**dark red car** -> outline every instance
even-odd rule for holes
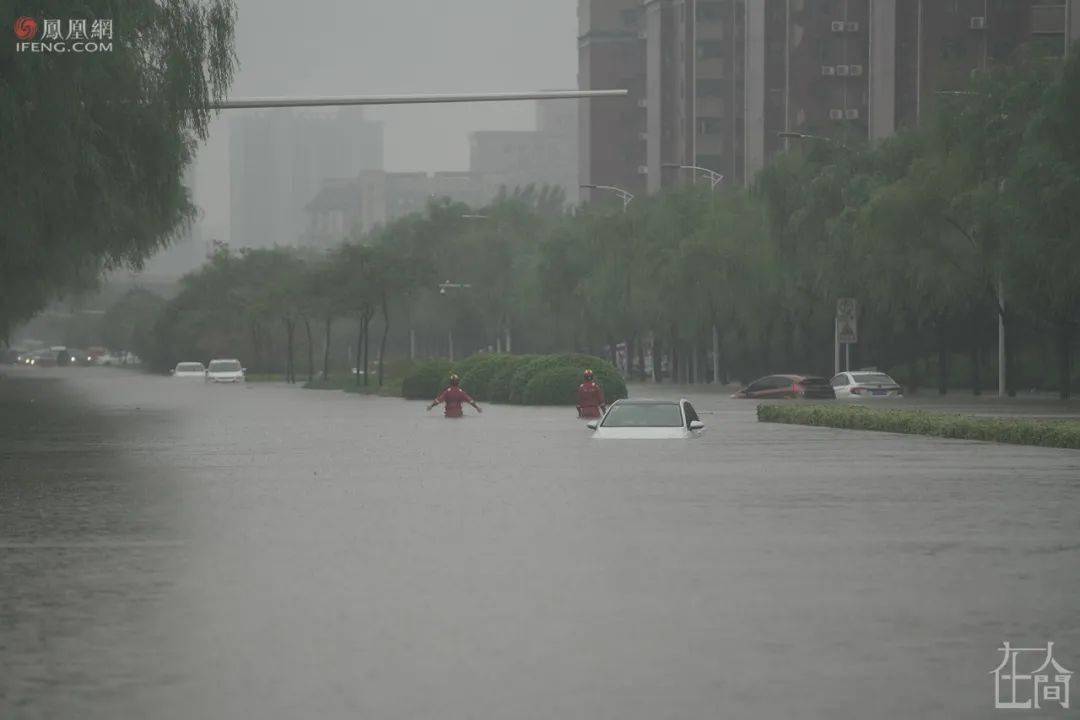
[[[801,375],[784,375],[769,375],[757,380],[733,394],[733,398],[764,399],[835,399],[835,393],[829,381],[824,377]]]

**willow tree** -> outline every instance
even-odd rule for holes
[[[210,101],[224,97],[236,65],[233,47],[236,13],[233,0],[117,0],[94,3],[96,15],[91,16],[83,0],[57,0],[49,4],[49,17],[112,21],[112,50],[92,53],[12,52],[12,43],[0,44],[0,225],[0,338],[64,290],[93,284],[104,270],[121,267],[137,268],[156,250],[168,244],[194,215],[194,207],[181,179],[199,141],[207,139]],[[17,2],[10,19],[21,13],[33,17],[39,5]]]

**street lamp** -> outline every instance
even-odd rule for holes
[[[817,135],[794,132],[778,132],[777,136],[786,139],[808,140],[817,141],[828,143],[849,151],[852,149],[843,143],[830,137]]]
[[[600,190],[610,192],[619,196],[623,203],[623,212],[626,212],[628,206],[634,198],[633,194],[626,190],[615,186],[590,184],[584,184],[578,186],[583,189],[589,189]]]
[[[446,295],[448,289],[467,289],[473,287],[469,283],[453,283],[448,280],[439,285],[440,295]],[[450,362],[454,362],[454,344],[453,337],[452,322],[447,324],[448,338],[449,358]]]
[[[706,175],[710,181],[712,190],[714,190],[725,180],[725,176],[710,169],[694,165],[686,165],[671,163],[665,163],[662,167],[676,169],[689,170],[702,173]]]

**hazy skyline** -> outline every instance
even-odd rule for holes
[[[468,0],[451,4],[441,0],[402,0],[350,2],[343,0],[312,0],[301,7],[275,0],[238,0],[237,53],[240,63],[230,95],[234,97],[429,92],[523,90],[577,87],[577,0]],[[468,132],[484,129],[532,129],[535,104],[521,103],[371,108],[367,114],[385,124],[385,167],[390,170],[460,170],[468,168]],[[204,227],[217,234],[227,233],[229,199],[228,110],[212,123],[210,140],[201,148],[196,176],[196,201],[204,210]]]

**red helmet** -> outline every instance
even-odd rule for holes
[[[587,381],[592,381],[594,377],[594,372],[590,369],[586,369],[584,372],[584,379]]]
[[[452,386],[458,386],[460,383],[460,377],[456,374],[451,374],[449,379]]]

